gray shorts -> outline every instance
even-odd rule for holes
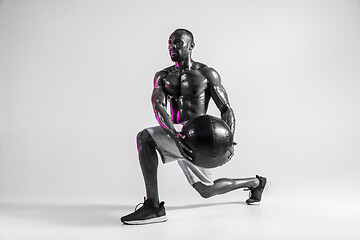
[[[192,185],[195,183],[200,182],[206,185],[213,185],[212,174],[210,169],[205,168],[197,166],[192,163],[182,156],[176,145],[175,141],[166,132],[160,125],[155,127],[147,128],[146,129],[152,137],[155,142],[157,146],[157,149],[162,159],[163,163],[174,162],[172,161],[177,161],[184,173],[189,183]]]

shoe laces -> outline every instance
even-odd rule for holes
[[[154,210],[158,209],[152,204],[152,201],[148,199],[147,200],[145,196],[144,198],[144,202],[142,203],[137,204],[135,208],[135,213],[137,210],[140,214],[141,213],[146,210],[144,209],[149,209],[149,208]],[[163,204],[163,203],[164,202],[160,203]],[[139,207],[140,206],[142,207]]]
[[[144,196],[144,202],[140,203],[136,205],[135,210],[136,211],[142,207],[143,206],[144,206],[146,199]],[[142,206],[139,208],[137,207]]]

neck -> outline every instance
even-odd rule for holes
[[[180,71],[180,72],[188,70],[190,70],[192,66],[193,62],[193,61],[190,56],[186,57],[185,59],[178,61],[175,62],[175,66],[176,70]]]

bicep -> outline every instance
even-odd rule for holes
[[[167,105],[166,95],[164,91],[160,88],[154,88],[151,99],[154,109],[157,106],[166,107]]]
[[[226,111],[225,107],[226,108],[227,108],[229,104],[228,97],[227,93],[221,82],[221,79],[218,73],[213,69],[209,69],[207,73],[207,78],[209,81],[209,88],[210,94],[218,108],[222,112]]]
[[[151,100],[154,108],[158,105],[163,106],[161,107],[166,107],[167,102],[166,99],[166,95],[164,86],[163,81],[163,77],[161,73],[157,73],[154,78],[154,88],[152,94]]]

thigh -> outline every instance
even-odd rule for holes
[[[213,185],[212,173],[210,169],[200,167],[193,164],[185,158],[182,155],[178,149],[175,142],[165,130],[160,126],[148,128],[146,129],[153,139],[156,144],[156,148],[161,156],[163,163],[173,162],[177,160],[179,165],[183,171],[190,185],[192,185],[197,182],[200,182],[206,185]]]
[[[178,162],[178,163],[183,171],[190,185],[194,185],[195,183],[200,182],[207,186],[215,184],[213,182],[212,173],[211,169],[200,167],[193,164],[189,161],[184,159],[185,160],[179,161]]]
[[[185,159],[181,154],[177,147],[176,143],[175,142],[165,130],[160,126],[156,126],[156,127],[147,128],[146,130],[147,130],[153,139],[156,145],[156,149],[157,149],[162,159],[163,163],[166,163],[170,162],[183,160]]]

